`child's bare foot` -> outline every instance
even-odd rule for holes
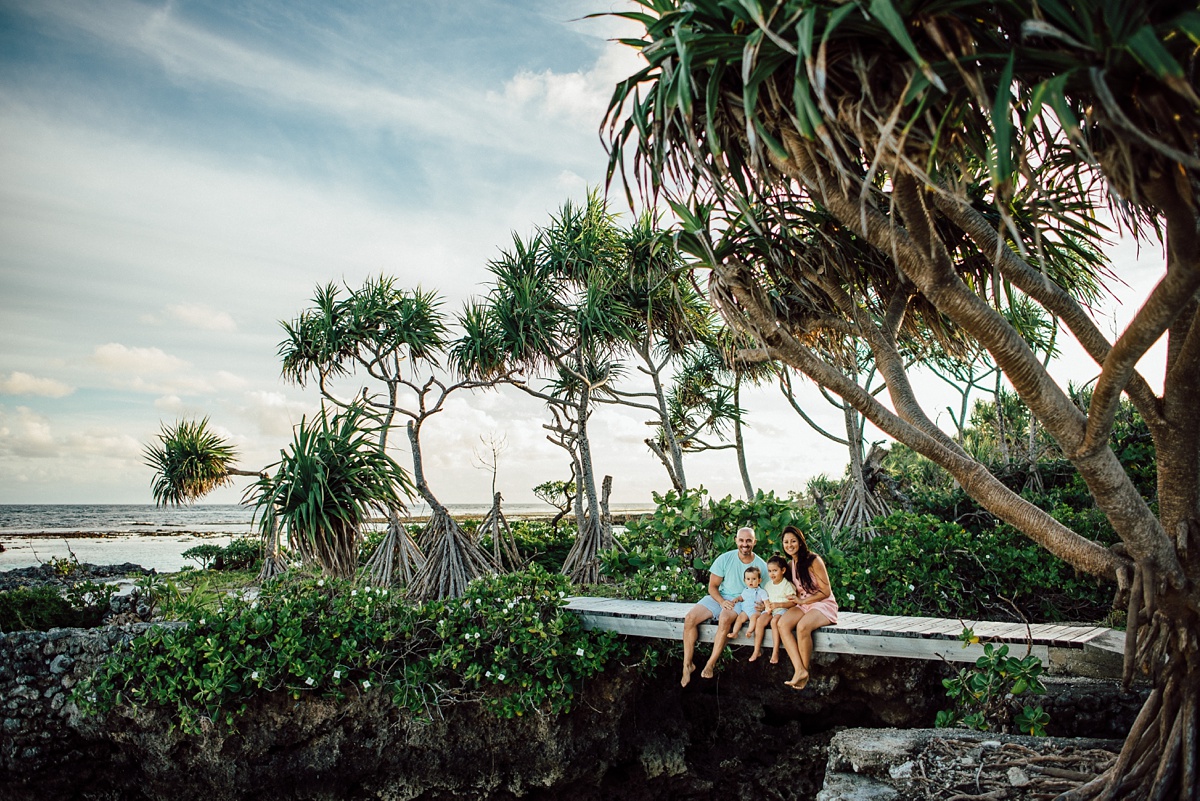
[[[785,682],[786,685],[792,687],[793,689],[800,690],[804,688],[808,682],[809,678],[808,670],[800,669],[795,674],[791,680]]]
[[[701,673],[702,677],[706,679],[710,679],[713,678],[713,666],[710,664],[706,664]]]
[[[771,655],[770,662],[772,664],[779,664],[779,655],[777,651]]]
[[[689,684],[691,675],[694,672],[695,668],[694,664],[688,663],[683,666],[683,672],[681,682],[681,687],[685,687]]]
[[[740,626],[731,630],[728,636],[729,639],[737,639],[740,635],[741,628]]]
[[[748,661],[751,662],[757,661],[761,655],[761,651],[755,650],[749,658]]]

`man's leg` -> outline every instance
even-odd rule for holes
[[[693,661],[694,648],[698,638],[698,626],[714,618],[714,612],[707,603],[716,606],[715,602],[706,597],[688,613],[684,620],[683,643],[683,669],[681,681],[681,686],[686,687],[695,668]]]
[[[737,619],[737,614],[732,610],[722,609],[718,622],[712,653],[702,672],[702,678],[712,678],[715,665],[725,646],[732,623]]]

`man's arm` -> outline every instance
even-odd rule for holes
[[[722,608],[729,609],[733,608],[733,602],[725,599],[721,596],[719,589],[723,581],[723,577],[715,573],[710,573],[708,589],[708,593]]]

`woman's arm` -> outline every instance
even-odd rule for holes
[[[830,582],[825,564],[820,556],[814,556],[811,573],[817,588],[814,592],[797,596],[797,603],[806,605],[818,602],[831,596]]]

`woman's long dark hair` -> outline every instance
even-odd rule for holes
[[[782,535],[793,534],[798,540],[800,547],[796,555],[793,567],[793,573],[798,579],[803,589],[807,592],[812,593],[817,591],[817,585],[811,574],[811,567],[817,556],[809,550],[804,534],[796,526],[788,525],[783,530]]]

